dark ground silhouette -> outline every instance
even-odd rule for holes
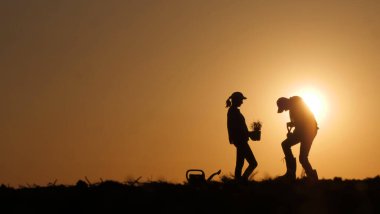
[[[242,184],[235,183],[233,179],[225,179],[221,182],[211,182],[201,185],[177,184],[165,182],[123,183],[109,180],[91,185],[81,180],[74,185],[62,185],[50,184],[46,186],[39,186],[15,188],[0,185],[0,193],[1,213],[123,213],[134,212],[141,213],[145,212],[176,213],[218,213],[234,213],[238,212],[265,213],[380,213],[380,176],[361,180],[344,180],[337,178],[330,180],[321,180],[312,184],[300,179],[290,184],[272,180],[268,180],[257,182],[252,181]]]

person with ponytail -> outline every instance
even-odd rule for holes
[[[228,108],[227,119],[227,126],[228,132],[229,142],[235,146],[236,150],[236,160],[235,171],[234,175],[236,180],[245,182],[248,181],[249,177],[257,166],[258,164],[252,151],[248,143],[250,133],[246,124],[244,116],[241,113],[239,107],[243,104],[243,100],[248,99],[240,92],[234,92],[226,101],[226,108]],[[244,164],[245,159],[248,163],[248,166],[242,175],[242,171]]]

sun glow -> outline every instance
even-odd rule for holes
[[[312,89],[304,89],[297,93],[297,94],[302,97],[310,109],[314,114],[316,118],[317,122],[321,122],[326,118],[327,114],[327,104],[324,97],[322,95],[319,91]]]

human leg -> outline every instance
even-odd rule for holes
[[[235,173],[235,179],[240,179],[241,177],[242,170],[244,163],[244,150],[240,144],[238,145],[236,145],[234,144],[236,148],[236,156]]]
[[[304,137],[306,138],[301,141],[300,151],[299,160],[302,166],[303,167],[308,178],[315,181],[319,179],[318,178],[317,171],[313,169],[309,161],[308,156],[314,139],[316,134],[313,133],[308,136]]]
[[[258,164],[252,151],[250,147],[249,146],[248,142],[243,144],[245,145],[241,146],[243,147],[244,157],[247,161],[249,165],[248,166],[244,172],[242,176],[243,179],[248,180],[249,177],[257,166],[258,166]]]
[[[285,158],[290,157],[294,158],[293,154],[291,150],[291,147],[299,143],[299,139],[295,136],[297,135],[289,135],[281,144]]]
[[[297,144],[299,142],[297,138],[295,136],[291,135],[290,135],[281,143],[282,147],[285,157],[286,166],[287,170],[285,174],[279,177],[280,179],[289,180],[295,180],[296,178],[296,160],[292,153],[291,148],[292,146]]]

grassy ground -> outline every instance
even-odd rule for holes
[[[343,180],[338,178],[330,180],[321,180],[316,183],[309,183],[299,179],[293,183],[286,183],[273,180],[267,180],[258,182],[238,183],[231,179],[224,179],[220,182],[213,182],[196,185],[184,184],[174,184],[162,181],[141,183],[135,182],[120,183],[115,181],[104,181],[93,185],[81,180],[74,185],[60,185],[50,184],[46,186],[39,186],[14,188],[3,185],[0,188],[0,200],[2,213],[142,213],[148,212],[163,213],[198,213],[202,212],[213,213],[236,213],[240,212],[265,213],[380,213],[380,177],[361,180]]]

